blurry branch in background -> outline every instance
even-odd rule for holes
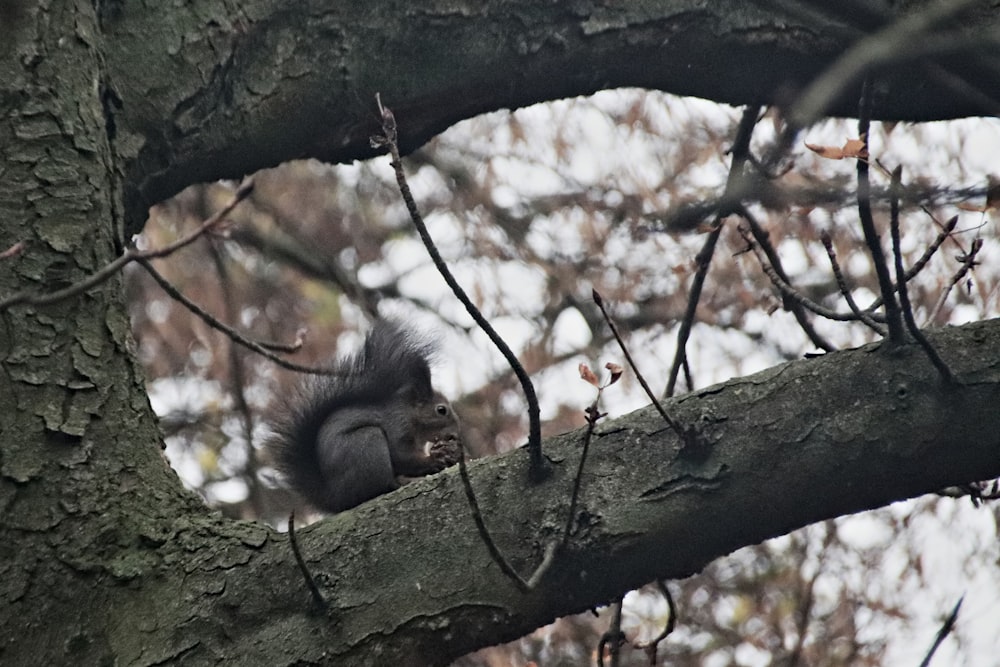
[[[804,128],[819,119],[834,100],[859,81],[864,74],[882,65],[902,59],[914,59],[943,50],[950,51],[966,50],[973,46],[967,36],[960,33],[947,33],[930,40],[927,33],[948,18],[982,0],[936,0],[925,8],[860,39],[809,85],[789,111],[788,118],[789,128]],[[996,40],[996,36],[982,35],[982,40]]]
[[[430,236],[407,183],[397,142],[397,125],[391,110],[381,104],[380,95],[375,95],[380,113],[383,134],[371,138],[372,147],[388,146],[399,189],[411,218],[433,262],[453,293],[502,354],[516,374],[526,398],[529,420],[529,436],[528,447],[531,459],[531,476],[537,481],[547,476],[542,450],[539,405],[531,379],[515,355],[478,309],[454,277]]]
[[[352,303],[358,303],[364,311],[373,317],[377,314],[377,304],[383,297],[396,298],[401,296],[394,285],[374,289],[365,287],[334,258],[316,251],[315,247],[309,247],[282,229],[281,223],[277,223],[274,229],[265,233],[252,226],[243,226],[234,230],[230,235],[232,239],[243,245],[254,248],[263,255],[280,261],[303,275],[332,284],[351,299]],[[266,212],[277,220],[283,217],[280,212],[271,210]],[[255,205],[263,211],[268,208],[255,200]]]
[[[106,281],[128,264],[135,261],[166,257],[193,242],[212,229],[253,191],[253,178],[247,178],[238,186],[230,202],[187,235],[161,248],[142,251],[130,248],[117,258],[95,273],[65,289],[43,294],[23,291],[0,300],[0,312],[16,304],[25,303],[36,305],[46,305],[63,300],[84,292],[93,287]]]
[[[821,207],[833,210],[856,206],[856,190],[844,175],[833,176],[822,182],[815,182],[806,174],[807,183],[780,184],[762,171],[758,173],[751,172],[731,190],[717,197],[678,204],[665,211],[655,212],[649,216],[655,221],[655,229],[679,233],[698,231],[706,219],[720,209],[734,209],[741,203],[745,208],[755,203],[768,210],[781,210],[793,207]],[[937,184],[915,183],[902,185],[899,194],[901,206],[918,207],[928,211],[929,207],[938,207],[951,204],[959,205],[988,195],[988,186],[953,188]],[[887,187],[871,185],[870,192],[873,200],[888,201],[890,194]],[[764,168],[752,155],[751,160],[758,169]]]
[[[809,627],[817,601],[817,583],[822,575],[824,575],[826,556],[836,539],[837,526],[831,519],[822,523],[823,530],[822,549],[818,550],[817,556],[818,562],[812,574],[805,577],[804,567],[807,554],[805,550],[799,552],[799,562],[797,568],[801,575],[795,579],[798,590],[794,596],[799,600],[793,612],[796,638],[795,644],[783,664],[798,665],[803,662],[803,653],[807,640],[810,636]]]
[[[235,405],[234,411],[238,417],[242,432],[246,460],[242,467],[242,478],[248,489],[248,500],[255,516],[261,516],[263,512],[261,486],[257,473],[259,465],[257,453],[257,449],[254,445],[254,418],[246,397],[246,388],[247,384],[244,360],[237,345],[233,345],[233,339],[229,336],[225,347],[229,363],[228,381]],[[238,322],[240,309],[233,289],[230,275],[225,259],[213,239],[209,238],[207,243],[209,253],[218,276],[218,282],[227,319],[232,322]]]

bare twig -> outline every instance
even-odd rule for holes
[[[952,238],[952,233],[957,225],[958,220],[958,216],[952,216],[941,228],[936,238],[928,247],[922,255],[906,273],[905,280],[908,282],[921,271],[941,246],[947,239]],[[882,305],[883,300],[880,295],[863,311],[867,313],[871,313]],[[924,212],[934,219],[929,210],[923,207]],[[953,241],[960,247],[960,243]],[[935,224],[940,224],[935,219]]]
[[[852,312],[857,318],[872,329],[881,336],[885,336],[885,330],[868,314],[861,310],[856,303],[843,275],[838,262],[831,238],[828,233],[824,231],[821,235],[821,240],[826,250],[836,280],[840,291]]]
[[[958,219],[957,214],[947,221],[941,229],[934,241],[930,244],[921,256],[911,267],[906,273],[905,280],[907,282],[917,275],[925,266],[941,246],[951,235],[957,225]]]
[[[952,278],[948,285],[942,292],[927,319],[928,322],[933,322],[937,317],[940,310],[943,306],[950,292],[965,276],[971,270],[978,264],[976,257],[984,244],[981,238],[975,238],[971,245],[969,251],[959,256],[959,260],[962,264],[959,269]]]
[[[214,227],[253,191],[253,178],[246,178],[236,190],[230,202],[187,235],[161,248],[142,251],[130,248],[117,258],[86,278],[64,289],[42,294],[26,290],[0,300],[0,312],[20,303],[36,305],[46,305],[63,300],[84,292],[106,281],[128,264],[141,259],[161,258],[167,256],[193,242]]]
[[[668,619],[664,628],[659,635],[646,644],[637,644],[637,648],[643,648],[646,652],[651,666],[657,663],[658,646],[675,628],[677,617],[677,612],[676,605],[667,585],[665,581],[657,580],[655,583],[668,604]]]
[[[598,405],[604,386],[597,386],[597,395],[594,400],[585,410],[587,427],[583,435],[583,441],[580,458],[572,490],[569,510],[561,544],[565,545],[568,542],[575,518],[583,472],[595,428],[599,420],[606,415],[600,412]],[[587,368],[582,364],[580,369]]]
[[[506,559],[493,539],[485,523],[474,491],[468,473],[464,448],[459,449],[459,472],[470,508],[471,514],[481,538],[492,558],[497,564],[502,572],[513,581],[516,587],[522,592],[527,592],[535,588],[544,574],[552,565],[559,545],[558,541],[553,540],[546,545],[542,562],[533,574],[526,581]]]
[[[774,286],[778,289],[782,296],[795,302],[819,316],[836,321],[853,321],[861,319],[853,313],[843,313],[827,308],[816,303],[798,291],[784,280],[769,263],[763,251],[747,226],[739,225],[737,229],[748,246],[754,253],[763,270]]]
[[[621,336],[615,323],[605,308],[603,299],[596,289],[592,289],[592,295],[621,349],[625,358],[647,396],[667,424],[681,440],[685,437],[682,429],[669,415],[653,393],[648,384],[636,365]]]
[[[593,401],[584,411],[587,423],[587,428],[583,436],[583,444],[580,459],[574,480],[567,520],[563,534],[562,547],[568,542],[574,523],[585,464],[594,432],[597,424],[607,413],[600,413],[599,404],[604,389],[618,381],[622,374],[623,370],[618,364],[610,363],[605,365],[611,374],[609,380],[602,385],[596,376],[586,364],[581,363],[579,367],[581,378],[589,383],[597,389],[597,393]],[[595,289],[594,294],[599,299]]]
[[[899,166],[892,171],[890,191],[894,194],[890,197],[890,215],[891,235],[896,277],[902,313],[908,330],[924,351],[946,383],[952,383],[954,378],[948,366],[920,330],[915,321],[908,293],[900,246],[899,217],[899,200],[895,193],[900,187],[902,166]]]
[[[383,106],[377,93],[376,98],[380,111],[383,135],[372,139],[373,146],[388,146],[398,186],[409,214],[433,262],[453,293],[462,303],[469,314],[484,331],[505,358],[519,380],[528,405],[529,427],[529,440],[528,444],[531,460],[531,474],[536,479],[544,478],[546,468],[542,453],[540,425],[540,412],[536,394],[529,376],[514,354],[478,309],[454,277],[430,236],[407,183],[398,146],[396,121],[390,109]]]
[[[534,573],[530,576],[526,583],[528,590],[532,590],[536,588],[541,579],[550,568],[554,561],[559,549],[559,542],[556,540],[551,540],[546,543],[542,561],[536,569]]]
[[[620,660],[620,651],[625,642],[625,634],[621,631],[622,609],[622,599],[620,598],[612,605],[613,611],[611,624],[608,630],[602,636],[599,642],[597,652],[597,666],[604,667],[604,653],[607,648],[611,659],[611,667],[618,667]]]
[[[254,341],[244,336],[234,329],[223,323],[185,296],[154,268],[149,260],[142,258],[134,260],[143,267],[167,294],[202,320],[209,326],[219,331],[235,342],[257,353],[283,368],[304,373],[320,375],[327,375],[343,372],[333,369],[318,368],[292,363],[274,354],[271,350],[276,349],[294,351],[300,347],[301,341],[291,345]]]
[[[304,577],[307,587],[310,592],[313,601],[318,610],[325,612],[328,607],[327,603],[306,564],[299,549],[295,532],[294,515],[294,511],[290,513],[288,523],[288,531],[291,548],[297,564]]]
[[[781,264],[780,257],[769,240],[768,234],[760,225],[752,214],[744,207],[740,207],[739,215],[746,220],[752,233],[776,274],[782,282],[790,286],[790,281]],[[827,352],[832,351],[836,348],[819,334],[812,325],[805,313],[805,309],[799,300],[785,298],[783,304],[793,315],[801,328],[814,345]]]
[[[867,159],[857,159],[857,173],[858,187],[857,194],[859,215],[865,239],[875,270],[886,313],[889,341],[894,345],[902,345],[904,341],[902,320],[900,310],[894,294],[894,289],[874,221],[871,208],[869,169]],[[859,136],[864,143],[863,154],[868,155],[868,137],[870,128],[872,87],[870,75],[863,84],[859,108]]]
[[[679,371],[682,365],[687,367],[686,344],[690,335],[700,297],[716,246],[722,230],[722,220],[717,218],[714,229],[709,233],[702,248],[696,256],[695,261],[697,268],[690,287],[685,315],[681,322],[677,336],[677,345],[665,393],[666,397],[673,396]],[[694,388],[690,385],[690,375],[687,375],[689,390]]]
[[[928,667],[934,654],[944,640],[951,632],[955,626],[960,608],[964,599],[964,594],[959,599],[949,615],[942,624],[936,635],[935,639],[920,665],[920,667]]]
[[[679,328],[677,336],[677,346],[664,396],[670,397],[674,394],[678,374],[682,366],[687,368],[686,345],[692,328],[700,297],[716,246],[722,230],[723,219],[730,211],[720,209],[716,216],[713,228],[695,259],[697,267],[689,292],[686,311]],[[760,105],[745,108],[738,127],[731,151],[733,157],[727,179],[726,192],[731,192],[739,187],[742,181],[744,168],[750,157],[749,147],[754,127],[760,115]]]

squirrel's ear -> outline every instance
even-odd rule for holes
[[[432,398],[434,393],[431,382],[430,370],[426,364],[418,364],[410,368],[407,377],[406,381],[401,384],[395,393],[400,397],[411,403],[422,403],[429,402]]]

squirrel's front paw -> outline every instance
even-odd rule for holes
[[[450,466],[457,464],[461,455],[461,443],[457,438],[451,437],[449,438],[430,441],[425,444],[425,453],[428,459],[438,471]]]

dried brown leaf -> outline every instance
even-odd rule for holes
[[[864,139],[848,139],[843,146],[839,147],[811,144],[806,141],[805,146],[822,157],[829,159],[839,160],[846,158],[852,158],[867,159],[869,155]]]

